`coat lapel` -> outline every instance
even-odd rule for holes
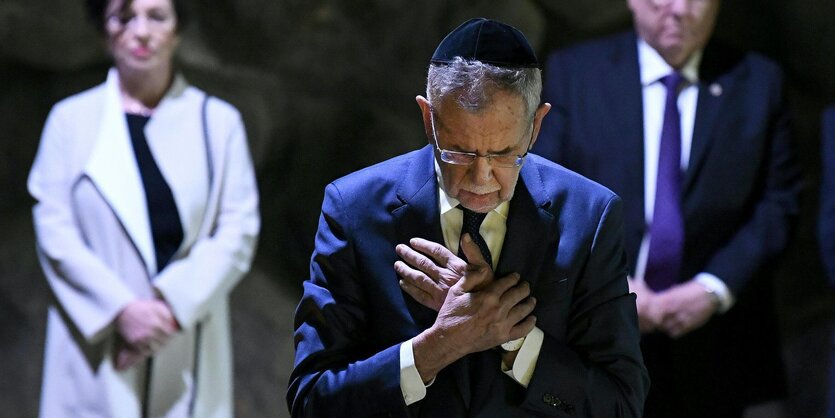
[[[431,147],[426,146],[415,154],[402,178],[396,193],[401,205],[392,210],[395,226],[397,243],[407,244],[411,238],[420,237],[434,242],[444,244],[440,222],[440,214],[438,204],[438,188],[434,168],[434,159]],[[410,296],[404,295],[407,306],[420,332],[433,324],[437,313],[413,300]]]
[[[216,212],[219,188],[215,188],[209,177],[207,159],[211,156],[225,155],[219,146],[227,141],[209,144],[210,136],[204,131],[201,109],[205,94],[193,92],[186,93],[187,84],[182,76],[177,75],[168,91],[145,128],[147,139],[156,163],[171,189],[183,227],[184,238],[180,248],[190,248],[197,238],[203,236],[200,231],[209,231],[200,225],[208,219],[214,220],[214,215],[206,217],[207,211]],[[206,152],[206,146],[213,146],[213,153]],[[212,198],[208,197],[211,186]]]
[[[714,133],[717,127],[717,118],[728,95],[732,93],[737,79],[740,75],[729,71],[730,66],[736,66],[739,60],[739,55],[718,45],[710,45],[705,50],[704,56],[700,71],[699,91],[692,140],[690,159],[682,186],[683,197],[687,195],[704,164],[705,159],[716,137]]]
[[[625,239],[625,244],[631,255],[636,254],[643,234],[644,218],[644,161],[643,98],[637,48],[637,37],[633,31],[619,38],[620,42],[615,45],[610,52],[611,68],[597,71],[598,83],[605,87],[600,89],[590,89],[589,94],[596,94],[601,107],[599,114],[605,118],[600,136],[593,139],[602,145],[596,151],[601,155],[608,156],[604,167],[598,167],[595,180],[605,184],[622,197],[624,201],[633,203],[625,206],[625,224],[636,226],[629,229]]]
[[[555,234],[554,218],[547,210],[551,202],[545,194],[543,188],[543,180],[534,164],[527,164],[522,168],[515,192],[510,204],[505,238],[499,262],[496,269],[497,278],[513,272],[519,273],[522,279],[529,282],[532,289],[536,283],[541,265],[539,261],[543,259],[546,249],[541,243],[549,242],[549,237]]]
[[[407,243],[411,238],[421,237],[434,242],[444,244],[440,221],[440,213],[438,201],[438,185],[435,171],[433,149],[427,145],[415,155],[398,188],[397,195],[402,204],[392,212],[395,222],[398,243]],[[469,368],[469,355],[449,366],[443,373],[450,375],[456,382],[455,386],[458,390],[466,409],[470,407],[471,394]],[[421,305],[408,295],[404,295],[405,303],[416,325],[416,333],[428,328],[434,323],[438,313]]]
[[[103,114],[100,127],[90,156],[83,171],[92,181],[113,210],[133,242],[147,267],[149,273],[153,275],[156,271],[156,263],[152,235],[148,216],[144,189],[130,139],[126,120],[119,95],[118,76],[115,69],[111,69],[106,82]]]

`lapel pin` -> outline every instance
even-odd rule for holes
[[[721,96],[723,92],[723,90],[722,86],[718,83],[713,83],[709,86],[709,90],[712,95],[716,97]]]

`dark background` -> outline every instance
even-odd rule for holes
[[[354,170],[425,144],[415,96],[423,93],[428,58],[444,35],[462,21],[474,16],[496,17],[522,29],[543,58],[550,49],[630,27],[631,19],[625,0],[589,0],[578,2],[547,0],[426,2],[395,0],[192,0],[193,23],[184,29],[177,61],[190,82],[235,104],[244,115],[258,175],[263,223],[259,250],[252,272],[232,294],[237,417],[287,416],[284,395],[292,362],[292,313],[305,277],[325,183]],[[0,240],[0,408],[5,416],[31,417],[37,414],[46,308],[50,295],[35,257],[29,198],[25,184],[47,112],[57,100],[103,82],[109,61],[100,38],[87,22],[81,1],[29,0],[1,0],[0,7]],[[789,399],[773,411],[788,411],[787,416],[814,417],[821,413],[829,355],[828,337],[835,309],[835,298],[825,283],[814,235],[819,179],[819,116],[823,105],[835,99],[835,2],[828,0],[731,0],[724,2],[715,35],[728,43],[761,52],[780,62],[785,69],[798,153],[804,168],[807,187],[802,200],[802,215],[791,246],[781,261],[774,283],[779,305],[781,333],[791,386]]]

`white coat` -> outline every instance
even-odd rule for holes
[[[33,213],[39,256],[55,301],[49,309],[40,411],[42,417],[140,417],[148,361],[121,372],[113,366],[114,318],[132,299],[153,297],[156,291],[167,301],[182,329],[154,356],[150,373],[148,411],[150,416],[181,417],[231,417],[233,413],[232,364],[228,305],[228,295],[250,266],[259,232],[258,195],[243,124],[237,109],[215,97],[207,100],[205,136],[202,118],[205,93],[189,85],[178,75],[144,129],[153,156],[173,194],[184,230],[183,243],[166,268],[158,273],[144,192],[120,99],[117,71],[111,70],[105,83],[57,103],[49,114],[27,186],[36,201]]]

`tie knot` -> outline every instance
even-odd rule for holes
[[[679,72],[675,71],[660,79],[664,85],[669,92],[678,93],[678,89],[684,80],[684,77]]]
[[[485,213],[478,213],[459,205],[464,214],[463,221],[463,226],[462,230],[471,234],[472,235],[478,233],[481,224],[485,218],[487,214]]]

